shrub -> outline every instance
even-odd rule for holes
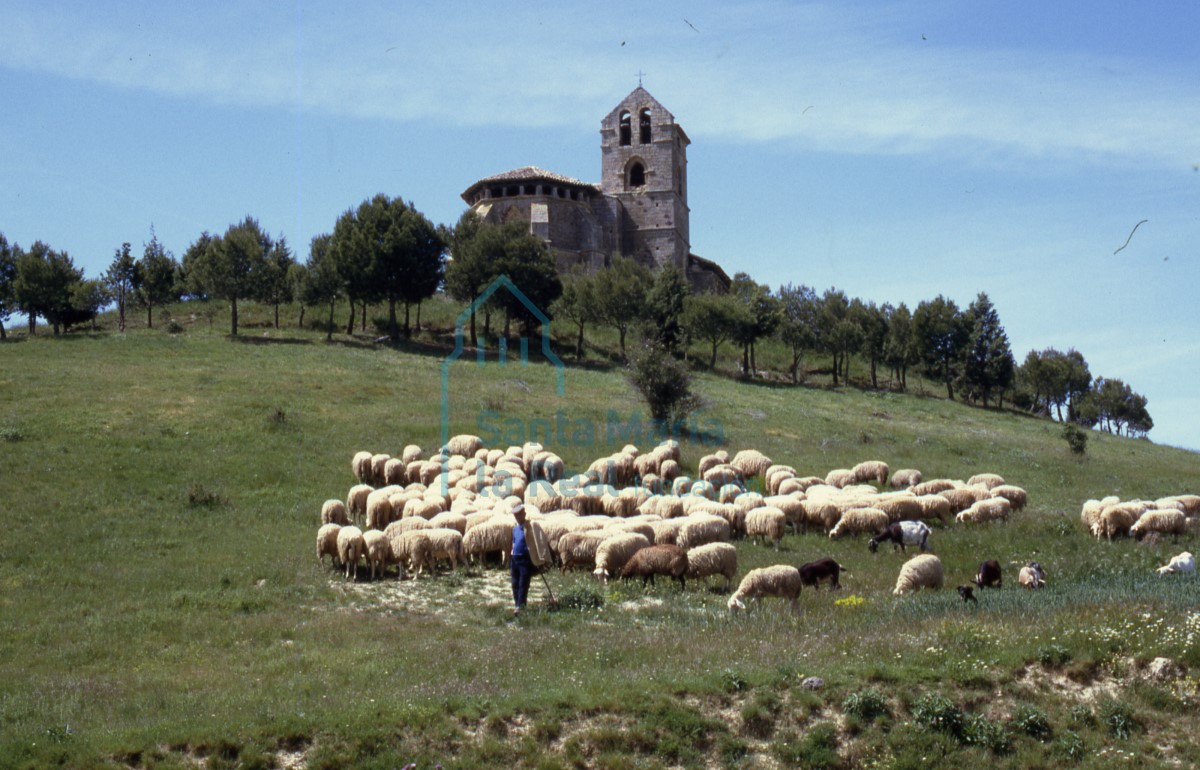
[[[1063,425],[1062,435],[1073,453],[1077,455],[1085,455],[1088,436],[1087,432],[1075,423],[1068,422]]]
[[[20,429],[14,426],[9,425],[7,426],[0,426],[0,441],[15,443],[24,439],[24,434]]]
[[[1072,731],[1067,731],[1054,745],[1055,752],[1062,754],[1075,761],[1083,759],[1087,752],[1087,748],[1086,744],[1078,734]]]
[[[864,721],[870,722],[880,717],[891,715],[890,710],[884,697],[878,690],[870,688],[853,693],[843,701],[843,710],[848,714]]]
[[[210,489],[198,482],[191,484],[188,490],[187,495],[189,506],[193,508],[203,507],[210,508],[227,505],[228,501],[225,497],[218,492]]]
[[[178,321],[172,318],[168,320],[163,328],[166,333],[174,335],[184,332],[184,326]]]
[[[1045,741],[1052,737],[1053,732],[1046,714],[1033,706],[1022,705],[1017,710],[1012,719],[1012,724],[1014,728],[1040,741]]]
[[[910,708],[916,723],[926,729],[945,733],[957,738],[962,736],[964,725],[964,716],[960,708],[944,696],[936,693],[929,693],[917,699]]]
[[[999,722],[991,720],[980,714],[976,714],[965,718],[961,739],[964,744],[980,746],[998,754],[1004,754],[1012,749],[1012,741],[1004,725]]]
[[[1037,653],[1038,660],[1043,666],[1050,667],[1060,667],[1068,663],[1072,660],[1072,656],[1071,652],[1061,645],[1052,644],[1038,648]]]
[[[1100,708],[1100,721],[1106,726],[1110,735],[1119,740],[1127,740],[1133,733],[1141,730],[1142,726],[1135,716],[1132,708],[1123,702],[1115,700],[1106,701]]]
[[[722,686],[725,691],[730,693],[744,691],[749,687],[749,683],[745,676],[739,672],[732,669],[726,668],[721,673]]]
[[[700,400],[691,390],[691,376],[686,366],[671,355],[660,345],[651,341],[646,341],[632,351],[626,371],[626,377],[647,403],[652,418],[666,423],[669,428],[674,429],[686,421],[687,417],[700,407]]]
[[[583,610],[600,609],[604,603],[604,597],[598,590],[589,586],[576,586],[562,592],[559,597],[559,606],[566,609]]]

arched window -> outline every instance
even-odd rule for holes
[[[645,185],[645,168],[640,162],[636,162],[630,167],[629,174],[629,187],[641,187]]]
[[[627,146],[631,145],[631,114],[627,111],[623,111],[620,116],[620,139],[619,141],[621,146]]]
[[[639,119],[640,129],[640,143],[645,144],[651,143],[651,111],[647,108],[641,110]]]

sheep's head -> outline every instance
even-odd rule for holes
[[[876,537],[872,537],[868,542],[868,548],[871,553],[876,553],[878,549],[879,541]]]
[[[727,608],[732,612],[740,610],[745,610],[745,604],[740,600],[736,594],[731,596],[727,602]]]

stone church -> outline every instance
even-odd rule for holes
[[[514,221],[529,222],[530,231],[547,241],[562,272],[581,266],[589,272],[608,265],[615,255],[625,255],[652,269],[674,263],[686,277],[693,291],[724,291],[731,281],[719,265],[693,254],[690,247],[686,149],[691,141],[672,115],[640,85],[626,97],[601,121],[601,179],[597,185],[528,166],[476,181],[461,196],[486,223],[499,224]]]

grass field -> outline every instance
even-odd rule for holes
[[[431,580],[348,583],[315,561],[313,545],[322,500],[343,497],[352,482],[349,459],[359,449],[397,453],[408,442],[432,449],[438,442],[446,338],[432,333],[398,347],[308,330],[271,329],[246,310],[241,339],[229,340],[221,313],[174,307],[181,328],[17,339],[0,347],[0,766],[17,767],[416,767],[961,767],[975,761],[998,767],[1185,767],[1200,764],[1200,582],[1153,574],[1174,552],[1197,549],[1194,534],[1177,543],[1095,542],[1079,525],[1079,506],[1089,497],[1151,498],[1200,490],[1200,455],[1092,432],[1086,457],[1071,456],[1057,424],[919,395],[748,382],[702,372],[696,382],[707,403],[698,426],[731,450],[752,447],[812,475],[870,458],[952,479],[990,470],[1029,490],[1031,506],[1005,524],[936,528],[931,540],[952,584],[966,582],[984,557],[1005,563],[1007,587],[966,608],[952,590],[900,599],[890,596],[903,555],[869,554],[862,540],[788,535],[781,551],[739,542],[740,569],[832,556],[851,570],[840,593],[805,592],[795,616],[775,605],[731,619],[722,590],[597,584],[585,574],[547,576],[565,607],[549,612],[535,580],[534,609],[515,623],[507,612],[506,573],[475,569]],[[496,429],[501,443],[562,413],[568,442],[555,448],[574,469],[621,447],[640,406],[610,362],[613,341],[598,333],[601,351],[565,373],[565,393],[558,396],[552,366],[458,362],[447,373],[451,433]],[[1049,588],[1032,594],[1015,588],[1015,563],[1037,558],[1049,572]],[[1159,655],[1183,665],[1183,676],[1152,682],[1141,673]],[[696,441],[683,444],[685,469],[716,447]],[[424,317],[445,329],[455,311],[435,304]],[[812,675],[825,680],[821,690],[801,688]],[[581,426],[597,427],[591,441],[575,434]]]

